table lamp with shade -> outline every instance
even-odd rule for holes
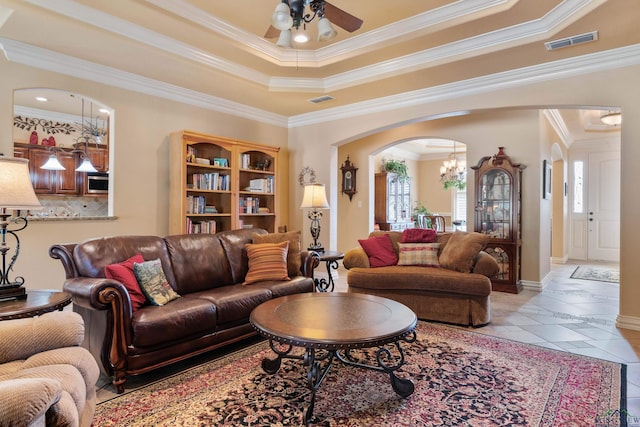
[[[309,208],[308,217],[311,221],[310,230],[313,242],[308,248],[308,250],[321,252],[325,250],[322,245],[318,240],[321,228],[320,225],[320,219],[322,218],[323,214],[320,209],[328,209],[329,205],[326,197],[326,193],[324,184],[309,184],[304,187],[303,201],[300,208]]]
[[[15,299],[23,299],[27,297],[24,287],[24,278],[18,275],[12,280],[8,277],[17,259],[20,249],[20,242],[16,233],[26,228],[28,224],[27,217],[22,215],[21,211],[41,209],[42,207],[34,191],[29,174],[28,160],[24,159],[7,157],[0,155],[0,253],[2,261],[0,276],[0,300]],[[7,235],[11,235],[15,238],[16,244],[13,256],[8,260],[9,247],[6,240]],[[16,224],[17,228],[10,230],[9,224]],[[17,211],[12,219],[13,211]]]

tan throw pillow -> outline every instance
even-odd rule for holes
[[[289,241],[278,243],[245,244],[248,257],[249,270],[242,285],[247,285],[262,281],[271,280],[290,280],[287,271],[287,256]]]
[[[289,231],[291,232],[280,233],[258,234],[254,234],[253,239],[253,244],[272,243],[280,243],[287,240],[289,243],[287,259],[287,265],[288,275],[292,277],[300,275],[301,265],[301,231]]]
[[[399,243],[399,259],[397,265],[417,266],[434,267],[439,267],[438,255],[439,243]]]
[[[468,233],[466,232],[456,231],[449,238],[439,257],[439,262],[441,267],[465,273],[470,273],[474,260],[480,251],[485,248],[491,237],[482,233],[472,232]]]

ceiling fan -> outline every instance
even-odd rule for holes
[[[272,16],[272,23],[265,34],[264,38],[275,38],[279,36],[282,38],[283,32],[289,31],[293,28],[298,29],[302,25],[309,23],[317,16],[319,18],[318,22],[319,32],[319,40],[327,40],[334,37],[336,33],[330,24],[332,23],[350,32],[358,30],[364,21],[356,17],[324,0],[283,0],[277,6],[275,11]],[[306,12],[306,6],[309,6],[310,12]]]

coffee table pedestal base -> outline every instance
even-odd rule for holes
[[[307,385],[311,393],[310,403],[304,413],[304,421],[307,426],[312,419],[316,393],[329,371],[332,364],[336,359],[343,364],[360,368],[383,372],[389,375],[392,388],[396,394],[404,398],[410,396],[414,391],[414,383],[409,379],[396,377],[395,372],[405,364],[404,352],[400,344],[400,340],[410,343],[415,342],[417,334],[413,330],[410,334],[391,343],[391,346],[382,346],[377,349],[375,354],[377,365],[368,364],[358,360],[352,353],[352,349],[335,349],[331,348],[325,349],[306,348],[304,355],[294,355],[290,354],[293,348],[292,344],[278,347],[274,344],[274,340],[270,340],[270,347],[277,355],[275,359],[264,358],[262,362],[262,369],[269,374],[275,374],[280,368],[282,359],[296,359],[303,360],[304,365],[308,367],[307,376]],[[392,346],[395,352],[388,348]]]

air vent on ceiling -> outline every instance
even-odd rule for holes
[[[588,33],[548,42],[545,42],[545,46],[549,51],[584,43],[590,42],[598,40],[598,31],[594,31]]]
[[[328,95],[324,95],[324,96],[317,97],[315,98],[309,99],[309,102],[315,103],[316,104],[336,99]]]

